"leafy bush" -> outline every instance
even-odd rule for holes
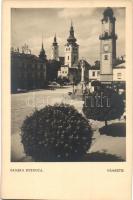
[[[125,137],[126,135],[126,124],[124,123],[113,123],[115,124],[111,124],[107,126],[105,126],[99,129],[100,134],[103,135],[101,134],[105,135],[104,134],[109,136],[116,137]]]
[[[22,141],[26,155],[32,156],[35,161],[76,161],[82,158],[91,145],[91,141],[92,133],[91,128],[86,119],[79,113],[77,111],[74,107],[66,104],[61,104],[59,105],[57,104],[53,106],[47,106],[41,110],[37,110],[30,116],[26,118],[22,126],[21,131]]]
[[[124,105],[123,98],[118,93],[113,90],[108,88],[103,88],[105,89],[101,89],[94,92],[85,97],[85,101],[83,107],[83,111],[86,117],[90,119],[101,121],[105,121],[105,125],[107,125],[107,121],[110,120],[116,119],[121,117],[121,116],[124,112]]]

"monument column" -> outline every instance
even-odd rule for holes
[[[85,68],[83,59],[82,58],[81,65],[81,82],[84,83],[84,76]]]

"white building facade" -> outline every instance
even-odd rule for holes
[[[64,78],[64,77],[68,78],[69,70],[68,66],[61,66],[60,70],[58,72],[58,77]]]
[[[96,69],[90,69],[89,72],[89,80],[90,82],[98,80],[99,82],[100,80],[100,70]]]
[[[116,82],[125,82],[126,80],[126,72],[125,63],[122,63],[122,64],[115,66],[115,68],[113,70],[113,81]]]
[[[113,75],[112,78],[113,80],[111,81],[116,82],[124,82],[126,81],[126,77],[124,76],[126,76],[126,72],[125,63],[121,63],[123,64],[116,65],[113,69],[112,74]],[[97,81],[101,81],[100,78],[100,70],[96,69],[90,69],[89,72],[89,82]]]
[[[58,61],[59,61],[59,47],[57,41],[56,36],[55,34],[54,40],[52,46],[52,59]]]

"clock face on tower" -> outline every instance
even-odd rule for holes
[[[106,44],[103,46],[104,52],[108,52],[109,50],[109,46],[110,45]]]

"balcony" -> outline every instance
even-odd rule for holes
[[[113,39],[117,39],[117,35],[113,33],[109,34],[110,33],[106,32],[105,33],[100,35],[99,38],[100,40]]]

